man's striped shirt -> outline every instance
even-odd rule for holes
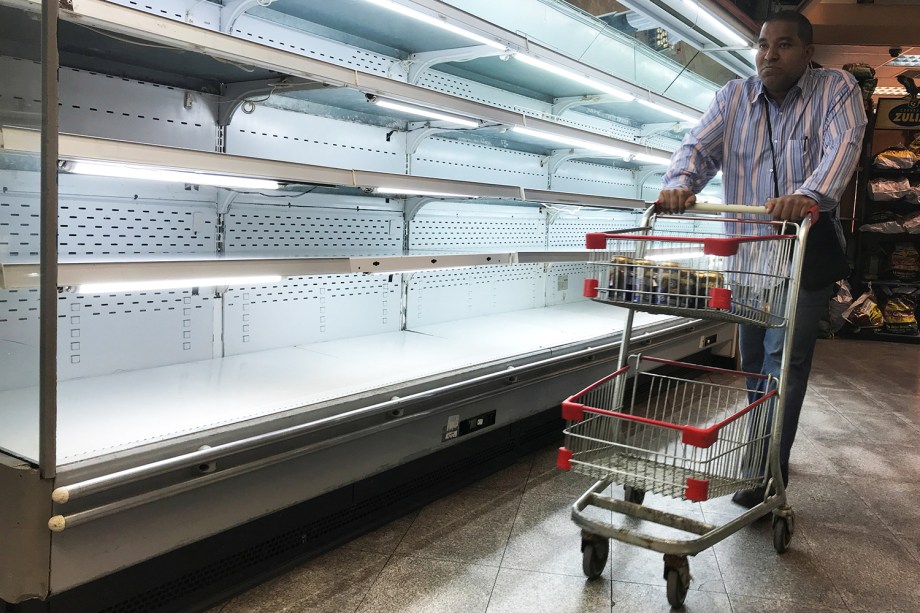
[[[768,139],[767,112],[771,121],[779,195],[801,194],[815,199],[822,211],[834,210],[858,162],[866,120],[860,89],[851,74],[837,69],[808,69],[787,94],[781,106],[768,97],[758,76],[730,81],[717,94],[699,124],[688,134],[672,157],[671,166],[664,178],[665,189],[686,188],[698,193],[720,169],[723,173],[724,202],[733,204],[764,205],[774,194],[773,168],[774,162]]]

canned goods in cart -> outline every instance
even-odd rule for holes
[[[657,304],[669,306],[682,306],[680,303],[680,286],[681,274],[686,271],[682,271],[678,262],[660,262],[659,265],[657,279],[658,289]]]
[[[621,256],[613,256],[611,260],[608,277],[608,287],[611,291],[608,294],[608,299],[618,301],[632,301],[632,273],[634,261],[632,258]]]
[[[633,261],[631,278],[632,280],[631,286],[633,291],[632,302],[636,303],[653,304],[657,303],[658,268],[658,264],[650,260],[638,259]]]

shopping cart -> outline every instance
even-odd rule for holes
[[[773,542],[778,554],[787,550],[794,528],[794,515],[787,503],[778,458],[787,368],[792,335],[787,333],[779,378],[665,360],[628,352],[635,310],[772,327],[794,328],[795,306],[805,242],[816,211],[800,223],[780,222],[726,214],[767,212],[761,207],[697,205],[695,210],[722,216],[657,216],[653,206],[646,211],[639,228],[587,235],[587,247],[598,250],[591,259],[595,274],[585,282],[585,294],[597,301],[629,308],[617,371],[563,402],[565,446],[559,450],[558,467],[600,479],[573,504],[572,519],[582,530],[583,571],[590,578],[599,577],[607,561],[610,538],[663,553],[668,603],[681,608],[689,588],[690,574],[687,559],[763,516],[773,512]],[[698,502],[759,486],[767,488],[763,502],[723,525],[712,525],[674,513],[641,506],[646,492]],[[697,536],[686,539],[665,539],[589,518],[587,508],[597,507]],[[603,493],[613,483],[624,485],[623,501]]]

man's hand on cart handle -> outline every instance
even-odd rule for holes
[[[818,211],[818,206],[815,200],[803,195],[798,194],[794,194],[771,199],[768,199],[765,206],[767,211],[771,214],[774,220],[781,221],[792,221],[797,222],[810,215],[813,223],[817,221]]]
[[[656,212],[667,214],[682,214],[688,208],[696,205],[696,194],[690,190],[684,189],[666,189],[660,191],[657,201],[655,202]]]

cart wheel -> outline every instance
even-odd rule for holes
[[[689,589],[691,579],[688,562],[686,556],[681,556],[665,555],[665,565],[664,576],[667,586],[667,599],[672,608],[682,608]]]
[[[779,516],[774,516],[773,521],[773,542],[775,550],[779,554],[784,553],[787,549],[792,537],[792,532],[789,520],[785,517]]]
[[[667,573],[667,599],[672,608],[682,608],[689,588],[689,581],[685,581],[678,570],[670,569]]]
[[[609,552],[609,540],[604,538],[593,538],[589,539],[583,539],[581,547],[583,556],[583,573],[590,579],[596,579],[601,575],[605,567]]]
[[[644,490],[630,486],[625,486],[624,491],[625,489],[624,500],[630,502],[641,505],[643,503],[646,491]]]

